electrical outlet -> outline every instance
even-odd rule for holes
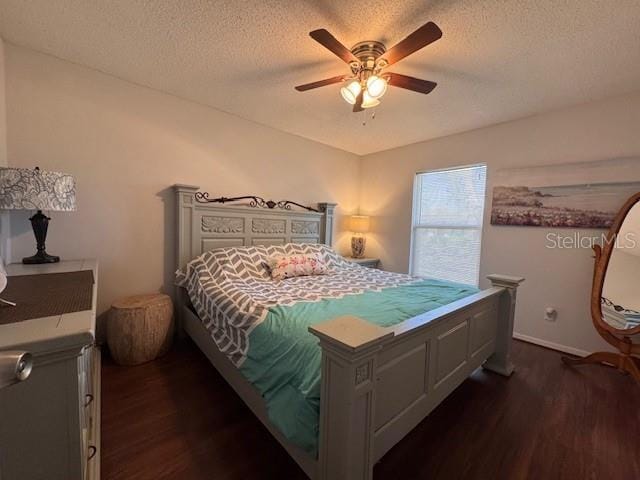
[[[557,310],[553,307],[547,307],[545,310],[544,320],[548,322],[555,322],[557,318]]]

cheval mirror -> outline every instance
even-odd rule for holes
[[[594,246],[595,256],[595,264],[591,300],[591,313],[594,326],[600,335],[620,352],[596,352],[584,358],[575,358],[563,357],[563,361],[567,364],[575,365],[591,363],[605,363],[615,366],[622,372],[631,374],[636,381],[640,382],[640,202],[640,192],[628,200],[617,215],[611,228],[604,239],[603,246],[598,245]]]

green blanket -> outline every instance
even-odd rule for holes
[[[387,327],[478,292],[477,287],[436,280],[423,280],[401,286],[388,288],[378,291],[369,291],[336,299],[327,299],[315,302],[300,302],[287,306],[278,306],[270,308],[266,318],[250,333],[248,354],[240,369],[247,379],[260,391],[266,402],[270,420],[284,435],[287,439],[313,455],[317,454],[320,393],[321,353],[317,338],[308,332],[308,326],[344,315],[357,316],[376,325]]]

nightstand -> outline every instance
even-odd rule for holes
[[[86,303],[87,308],[69,313],[46,315],[52,306],[40,307],[37,299],[31,304],[42,312],[40,317],[0,325],[0,350],[24,350],[33,354],[33,370],[28,379],[0,391],[0,453],[1,479],[98,480],[100,472],[100,351],[95,345],[95,332],[98,265],[96,260],[73,260],[41,265],[10,264],[6,267],[9,287],[14,276],[22,276],[22,285],[40,285],[33,288],[56,288],[50,286],[42,287],[45,275],[92,271],[93,283],[90,287],[84,278],[78,283],[92,289],[84,295],[91,297]],[[5,291],[3,298],[10,300]],[[4,306],[2,310],[14,307]]]
[[[378,268],[380,260],[377,258],[362,258],[344,257],[347,261],[359,264],[360,265],[369,268]]]

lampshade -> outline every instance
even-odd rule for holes
[[[361,90],[360,84],[357,80],[353,80],[347,85],[341,88],[340,92],[344,99],[346,101],[350,104],[355,104],[357,97]]]
[[[16,209],[62,211],[74,211],[76,207],[76,201],[75,178],[71,175],[59,172],[42,171],[36,167],[35,169],[13,168],[0,168],[0,209]]]
[[[387,89],[387,82],[385,78],[374,75],[369,77],[366,84],[368,93],[372,98],[377,99],[383,96]]]
[[[363,95],[363,98],[362,107],[366,109],[367,108],[371,108],[379,105],[380,101],[377,99],[372,97],[365,91]]]
[[[369,231],[370,225],[370,217],[361,215],[352,215],[350,218],[350,231],[357,233],[365,233]]]

